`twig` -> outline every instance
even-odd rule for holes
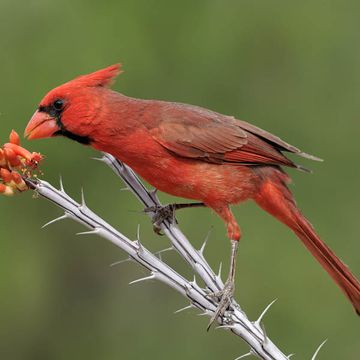
[[[193,307],[201,310],[204,315],[212,316],[218,304],[209,296],[209,292],[217,292],[224,286],[219,274],[215,275],[203,256],[204,244],[200,250],[195,250],[187,239],[177,226],[165,220],[161,225],[163,231],[169,238],[173,246],[179,253],[192,267],[205,283],[207,289],[203,289],[196,283],[195,276],[193,281],[189,281],[183,277],[144,247],[139,238],[133,241],[129,239],[98,216],[87,207],[82,192],[82,204],[77,203],[65,192],[61,182],[60,191],[45,181],[27,179],[27,184],[41,196],[63,209],[65,214],[43,226],[49,225],[56,221],[70,218],[86,226],[91,230],[78,234],[96,234],[111,242],[126,252],[130,258],[137,262],[150,271],[150,275],[144,278],[133,281],[132,283],[154,279],[162,281],[179,292],[190,301],[190,305],[182,310]],[[264,311],[257,321],[252,323],[234,300],[228,311],[218,319],[219,328],[227,329],[244,340],[250,347],[250,351],[247,355],[253,355],[266,360],[289,360],[288,356],[284,355],[269,339],[260,321],[264,315]],[[115,159],[110,154],[105,154],[103,159],[124,181],[129,189],[133,192],[146,207],[160,205],[155,192],[148,192],[130,168]]]

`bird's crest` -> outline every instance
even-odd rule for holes
[[[89,74],[83,75],[71,80],[68,84],[84,87],[109,87],[117,76],[122,72],[121,68],[121,64],[115,64],[108,67]]]

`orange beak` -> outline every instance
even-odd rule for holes
[[[25,130],[24,135],[26,137],[30,140],[35,139],[43,138],[47,138],[53,136],[55,132],[59,131],[60,129],[56,122],[56,119],[50,117],[47,113],[43,112],[36,111],[29,122]]]

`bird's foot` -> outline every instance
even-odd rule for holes
[[[156,205],[149,207],[145,208],[144,211],[146,213],[153,212],[154,214],[152,218],[153,228],[154,232],[159,235],[163,235],[161,232],[161,224],[164,220],[168,220],[172,223],[177,223],[175,216],[176,204],[170,204],[162,206],[160,205]]]
[[[154,232],[159,235],[163,235],[161,232],[161,224],[164,220],[168,220],[171,224],[178,224],[175,215],[175,211],[181,209],[197,207],[202,207],[206,205],[200,201],[195,203],[177,203],[165,205],[164,206],[160,205],[156,205],[149,207],[145,208],[144,211],[146,213],[152,212],[154,214],[152,218]]]
[[[233,279],[228,279],[225,284],[223,289],[217,293],[214,293],[207,295],[213,299],[217,299],[218,301],[218,305],[212,317],[211,318],[207,328],[207,332],[209,330],[212,325],[218,318],[223,316],[228,309],[231,304],[233,297],[235,286],[234,288],[234,283]]]

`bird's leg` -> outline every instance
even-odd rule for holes
[[[164,220],[168,220],[173,223],[176,223],[175,212],[176,210],[193,207],[197,207],[206,206],[204,203],[201,202],[197,203],[183,203],[179,204],[175,203],[162,206],[161,205],[157,205],[145,208],[144,212],[148,213],[149,212],[153,212],[154,214],[152,218],[154,232],[158,234],[158,235],[162,235],[161,230],[161,224]]]
[[[230,268],[228,277],[226,281],[223,289],[219,292],[210,296],[220,299],[216,310],[210,320],[207,330],[209,330],[211,326],[217,318],[223,316],[226,311],[231,303],[235,289],[236,260],[237,253],[239,241],[235,240],[231,240],[231,251]]]
[[[210,320],[207,330],[209,330],[211,326],[217,318],[223,316],[229,307],[231,303],[235,289],[236,260],[238,248],[239,241],[241,236],[240,229],[233,215],[227,206],[226,209],[222,209],[216,212],[226,221],[227,225],[227,229],[228,235],[231,240],[231,247],[230,268],[228,277],[224,285],[224,287],[220,292],[209,295],[213,298],[219,299],[218,306]]]

